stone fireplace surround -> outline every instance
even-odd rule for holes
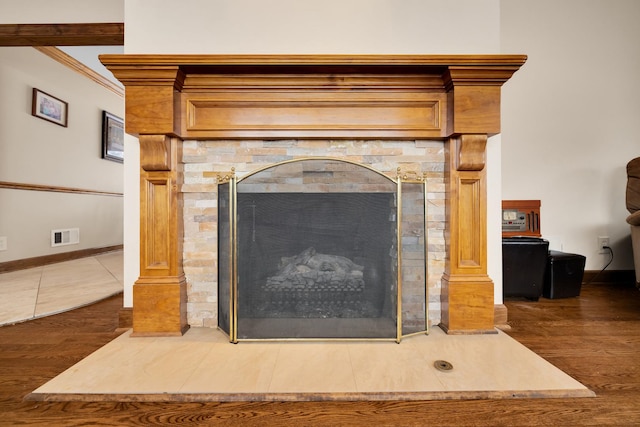
[[[343,183],[356,193],[352,174],[348,174],[344,161],[354,162],[360,171],[367,170],[359,165],[368,166],[392,179],[379,178],[376,182],[368,178],[370,191],[377,187],[372,183],[384,181],[383,188],[394,187],[399,167],[403,170],[422,171],[421,179],[426,179],[429,193],[427,226],[429,258],[425,260],[424,255],[424,208],[422,198],[423,183],[410,184],[420,189],[418,200],[409,201],[412,197],[408,183],[403,183],[403,252],[402,259],[403,321],[406,326],[410,316],[424,328],[424,299],[415,301],[425,294],[425,261],[430,274],[427,278],[430,324],[438,324],[440,320],[440,281],[444,267],[445,252],[444,235],[444,144],[440,141],[318,140],[257,140],[217,141],[190,141],[183,144],[184,181],[183,186],[185,229],[185,255],[184,268],[188,283],[188,322],[190,326],[216,327],[217,272],[211,260],[220,260],[216,237],[218,207],[213,206],[218,199],[218,186],[215,181],[222,175],[218,171],[233,164],[238,179],[265,167],[273,167],[274,163],[315,159],[319,162],[343,163],[340,167],[344,171],[334,174],[326,173],[313,178],[314,183],[307,183],[296,191],[319,192],[325,185]],[[270,179],[264,187],[254,186],[254,190],[278,193],[278,180]],[[281,182],[289,191],[294,184]]]
[[[329,55],[102,55],[100,59],[125,86],[125,129],[140,140],[140,276],[133,288],[133,336],[182,335],[191,323],[215,327],[215,313],[207,304],[215,303],[215,296],[206,290],[215,273],[206,269],[216,260],[215,245],[197,246],[215,234],[215,204],[211,204],[213,184],[205,172],[230,170],[233,166],[249,171],[253,168],[239,153],[274,160],[280,155],[268,152],[280,146],[316,145],[323,155],[333,148],[338,156],[360,156],[376,163],[376,149],[403,152],[407,146],[437,147],[442,156],[441,168],[423,165],[432,161],[422,153],[402,154],[390,164],[438,178],[444,190],[442,277],[428,277],[428,286],[440,303],[439,324],[449,334],[494,332],[493,281],[487,276],[485,147],[488,137],[500,132],[500,88],[526,61],[525,55],[333,56]],[[438,259],[429,248],[429,258]]]

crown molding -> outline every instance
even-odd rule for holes
[[[73,70],[82,75],[90,79],[124,99],[124,89],[108,79],[91,69],[56,47],[50,46],[34,46],[35,49]]]

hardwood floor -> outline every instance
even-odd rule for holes
[[[573,426],[640,425],[640,292],[632,285],[593,284],[583,287],[580,298],[530,301],[506,301],[512,328],[509,334],[597,393],[597,398],[561,399],[525,399],[406,402],[274,402],[199,403],[35,402],[22,400],[27,394],[117,336],[118,315],[122,302],[121,295],[69,312],[0,328],[0,425],[95,426],[161,425],[279,425],[302,426],[315,425],[338,426],[361,425],[392,426],[430,425],[445,426]]]

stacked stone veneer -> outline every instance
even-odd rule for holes
[[[430,324],[438,324],[440,320],[440,291],[446,253],[444,233],[445,225],[444,144],[439,141],[281,140],[270,141],[254,140],[249,141],[235,140],[209,140],[205,141],[184,141],[182,152],[184,171],[182,190],[184,205],[184,243],[183,264],[188,286],[187,312],[189,326],[217,327],[217,277],[218,245],[217,228],[218,206],[217,180],[210,172],[228,173],[233,167],[237,176],[241,177],[261,168],[288,160],[318,157],[330,157],[366,165],[392,178],[396,177],[398,167],[404,172],[416,172],[427,177],[427,228],[428,252],[427,256],[429,316]],[[421,283],[424,271],[419,262],[409,259],[404,260],[408,265],[403,268],[403,277]],[[424,236],[419,229],[403,229],[403,245],[424,246]]]

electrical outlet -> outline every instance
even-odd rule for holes
[[[7,237],[5,236],[0,236],[0,251],[3,251],[7,250]]]
[[[602,254],[606,254],[610,252],[605,248],[610,246],[609,245],[609,237],[607,236],[599,236],[598,239],[598,253]]]

